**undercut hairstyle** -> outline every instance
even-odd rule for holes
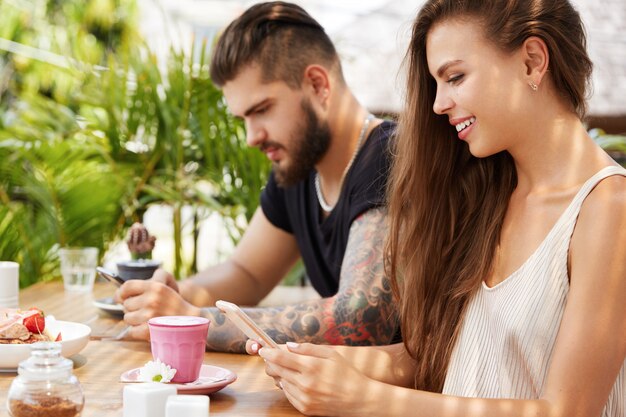
[[[573,114],[583,117],[586,109],[585,101],[592,65],[587,53],[585,32],[579,14],[568,0],[428,0],[414,22],[412,37],[405,59],[407,71],[406,105],[400,118],[388,191],[390,231],[387,238],[385,266],[395,296],[400,299],[401,325],[405,347],[416,362],[415,388],[438,392],[442,390],[449,362],[468,303],[490,272],[510,197],[517,184],[517,176],[511,154],[503,152],[484,158],[472,157],[467,145],[458,139],[456,129],[449,124],[447,116],[438,116],[432,113],[437,90],[436,82],[429,72],[426,49],[428,33],[437,23],[454,19],[476,22],[485,38],[502,52],[516,51],[531,36],[539,37],[546,43],[550,58],[547,74],[556,92]]]
[[[284,81],[291,89],[300,89],[306,67],[313,64],[321,65],[334,74],[339,82],[344,82],[339,58],[332,42],[321,25],[299,6],[285,2],[277,1],[257,4],[248,9],[225,29],[215,46],[210,67],[210,73],[213,83],[219,87],[234,79],[243,68],[252,64],[260,65],[263,82],[270,82],[279,80]]]

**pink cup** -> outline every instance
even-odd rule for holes
[[[172,382],[179,383],[193,382],[198,379],[204,356],[206,340],[210,321],[206,318],[190,316],[164,316],[152,318],[148,321],[151,343],[151,350],[154,360],[159,359],[164,363],[177,370]]]

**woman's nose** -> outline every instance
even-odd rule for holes
[[[448,111],[454,106],[454,101],[450,97],[450,96],[440,89],[437,89],[437,93],[433,105],[433,110],[436,114],[441,115],[445,114]]]

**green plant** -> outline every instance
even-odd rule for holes
[[[79,128],[74,121],[72,112],[49,99],[38,97],[29,97],[20,102],[19,110],[0,133],[0,225],[0,258],[17,260],[21,265],[21,285],[29,285],[41,279],[50,279],[55,276],[58,267],[57,248],[64,246],[96,246],[102,251],[106,246],[109,233],[120,210],[117,202],[124,189],[119,174],[111,171],[111,165],[107,163],[106,145],[102,140]]]
[[[622,135],[613,135],[607,134],[601,129],[592,129],[589,133],[596,143],[600,146],[617,162],[624,167],[626,167],[626,136]]]
[[[130,16],[134,6],[133,0],[92,0],[83,4],[77,0],[59,1],[32,0],[30,8],[11,0],[0,4],[0,33],[12,43],[0,43],[0,126],[0,258],[16,260],[22,264],[22,285],[58,276],[57,247],[69,245],[100,247],[102,254],[111,242],[122,238],[123,231],[135,221],[139,221],[150,204],[167,204],[174,208],[175,274],[179,276],[194,270],[196,264],[185,265],[182,259],[182,206],[189,205],[195,209],[194,233],[197,237],[198,221],[209,212],[220,212],[229,227],[232,239],[237,241],[245,224],[256,208],[269,166],[262,154],[245,146],[243,125],[228,114],[222,95],[209,80],[205,44],[197,54],[171,50],[165,66],[160,64],[146,45],[139,41],[127,42],[134,32],[130,18],[110,21],[110,16],[99,17],[93,10],[113,7],[115,17]],[[42,49],[42,38],[47,38],[50,49]]]
[[[128,220],[151,204],[168,204],[174,208],[174,275],[179,276],[194,271],[195,262],[185,268],[182,259],[182,206],[194,207],[197,220],[202,213],[219,212],[227,222],[233,240],[238,240],[242,230],[236,220],[242,215],[249,221],[258,204],[261,188],[266,178],[268,163],[262,154],[245,146],[243,125],[229,115],[222,94],[210,82],[205,44],[194,62],[195,50],[187,54],[171,49],[165,68],[161,69],[155,55],[144,45],[139,44],[121,58],[111,56],[108,65],[109,70],[95,75],[90,90],[85,90],[82,113],[89,127],[103,132],[109,142],[113,161],[133,169],[133,175],[129,180],[132,189],[123,202],[125,215],[118,220],[121,228]],[[193,228],[196,234],[198,226],[196,221]]]
[[[134,44],[139,38],[135,29],[136,11],[135,0],[4,0],[0,6],[0,68],[9,81],[4,84],[0,83],[0,100],[5,103],[24,94],[39,94],[50,98],[75,110],[79,104],[74,101],[74,96],[82,86],[88,69],[104,62],[107,53],[114,53],[126,44]]]

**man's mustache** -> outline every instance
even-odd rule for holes
[[[269,148],[283,149],[284,147],[281,145],[275,142],[271,141],[267,141],[265,142],[259,146],[259,149],[263,152],[264,152]]]

